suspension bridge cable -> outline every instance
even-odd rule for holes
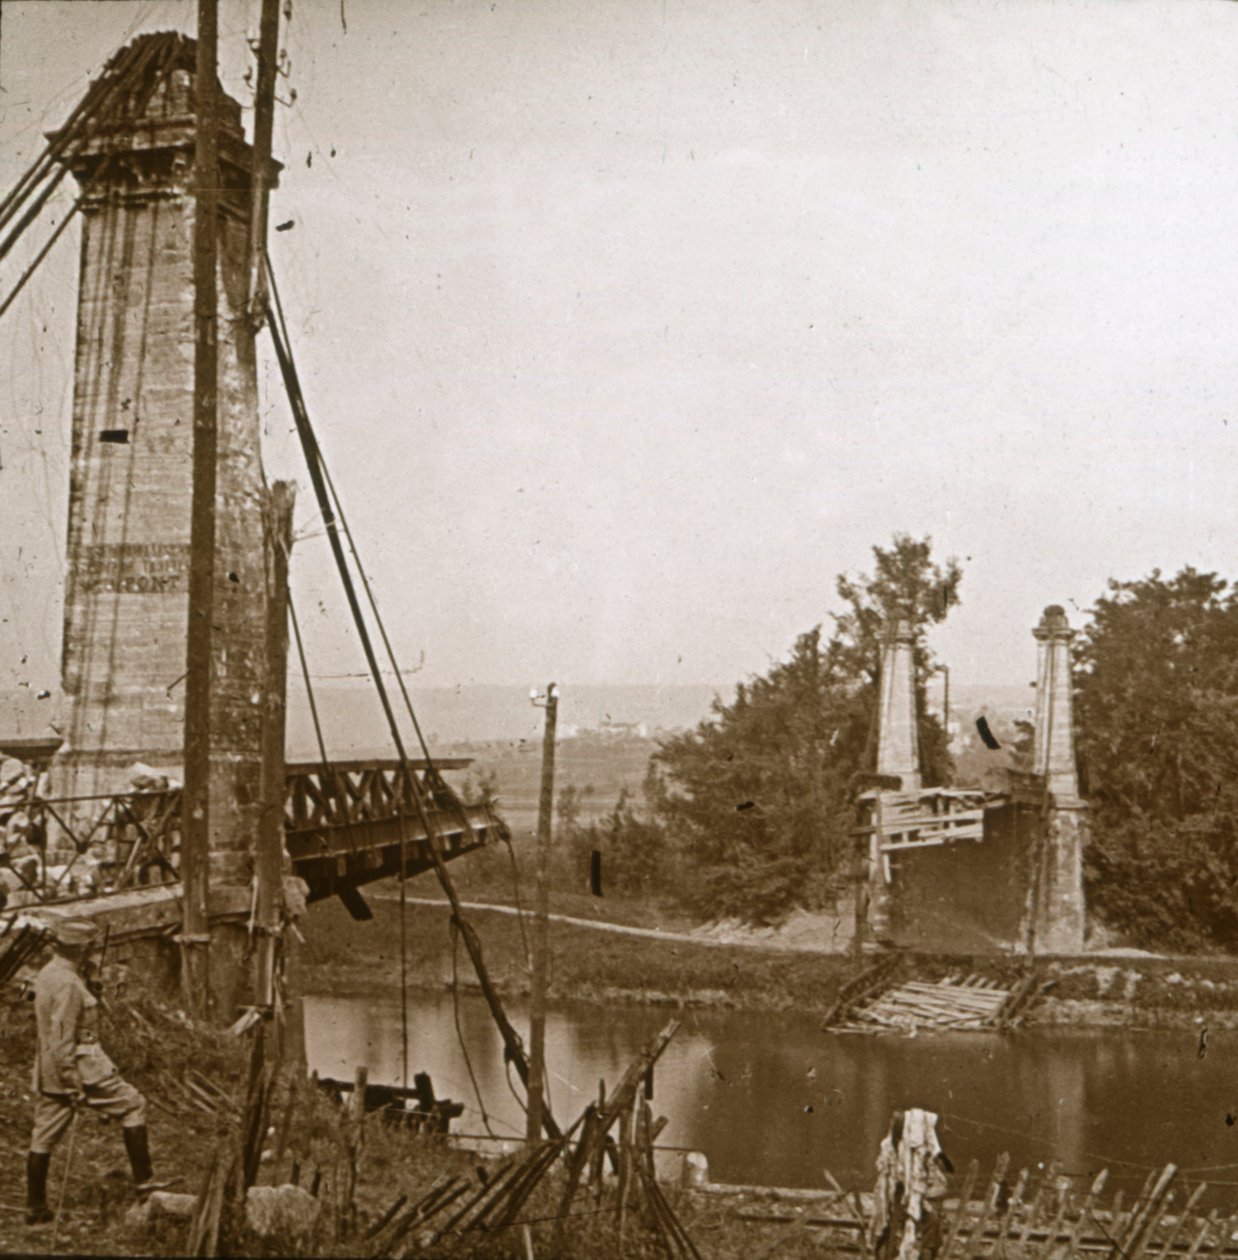
[[[377,628],[418,741],[426,764],[426,776],[434,792],[447,797],[462,825],[473,841],[477,840],[476,830],[468,816],[467,809],[456,791],[444,778],[434,761],[413,706],[412,701],[369,580],[329,470],[324,463],[323,474],[351,552]],[[517,900],[521,915],[520,924],[527,955],[528,945],[517,886]],[[510,849],[510,836],[507,841]]]
[[[452,906],[453,920],[462,936],[496,1026],[526,1088],[531,1070],[522,1040],[507,1016],[484,961],[480,941],[464,917],[460,899],[439,848],[439,835],[424,802],[423,787],[413,772],[382,674],[341,541],[339,524],[324,478],[325,463],[312,427],[289,345],[286,324],[269,256],[263,253],[268,276],[267,323],[307,465],[344,590],[401,765],[402,779],[396,798],[401,850],[401,870],[406,866],[406,834],[404,814],[404,794],[407,789],[419,819],[438,880]],[[549,1111],[544,1109],[543,1124],[549,1137],[558,1138],[562,1133]],[[462,806],[458,807],[467,830],[474,831]]]
[[[43,180],[55,160],[78,136],[83,125],[105,102],[118,79],[126,76],[141,52],[148,52],[150,46],[127,45],[109,59],[99,77],[90,85],[64,122],[12,188],[0,200],[0,227],[7,223],[34,186]]]
[[[176,46],[177,36],[167,36],[129,45],[117,55],[71,114],[69,119],[32,165],[0,203],[0,227],[4,227],[26,206],[26,211],[0,247],[0,258],[4,257],[68,172],[68,166],[62,162],[53,174],[53,166],[71,149],[77,151],[95,135],[99,115],[136,82],[154,64],[151,92],[158,84]],[[149,99],[149,92],[141,104],[143,108]]]
[[[27,282],[58,240],[81,206],[80,199],[74,201],[68,212],[24,272],[8,295],[0,306],[0,318],[4,315],[21,292]]]
[[[335,793],[335,781],[337,772],[327,751],[300,630],[289,588],[287,595],[288,608],[293,630],[320,757],[324,796]],[[342,811],[343,827],[353,854],[359,852],[349,812],[346,806]]]
[[[77,151],[95,136],[100,113],[120,94],[131,89],[153,64],[154,69],[143,91],[134,98],[134,114],[141,115],[162,81],[177,47],[175,37],[166,37],[126,47],[110,62],[102,77],[94,83],[41,155],[0,202],[0,228],[21,212],[21,216],[0,245],[0,260],[6,258],[70,171],[66,162],[53,169],[54,164],[72,147]],[[0,306],[3,316],[79,210],[81,202],[78,197]],[[95,179],[102,178],[111,168],[115,155],[108,154],[95,172]]]
[[[292,600],[291,591],[288,591],[288,608],[300,664],[305,682],[307,696],[317,743],[324,772],[328,769],[329,761],[317,706],[312,685],[298,620]]]
[[[458,973],[458,944],[460,928],[453,917],[450,928],[452,944],[452,982],[453,1016],[457,1037],[474,1092],[484,1127],[491,1138],[498,1138],[493,1131],[472,1064],[460,1021]]]
[[[401,827],[401,843],[399,884],[400,969],[401,1029],[402,1073],[402,1087],[408,1090],[408,1019],[407,932],[407,900],[406,891],[407,863],[404,850],[403,830]]]
[[[386,653],[426,763],[426,776],[435,792],[446,796],[471,840],[477,841],[476,830],[468,816],[466,808],[455,789],[445,780],[434,761],[415,711],[384,622],[332,478],[324,461],[323,474],[354,559],[357,570]]]
[[[286,338],[286,325],[273,275],[267,258],[268,291],[274,302],[267,302],[268,323],[311,478],[346,595],[401,763],[401,773],[394,790],[399,841],[401,972],[402,1086],[407,1089],[408,1053],[407,968],[406,928],[407,830],[404,812],[404,793],[410,792],[442,879],[443,874],[433,831],[400,735],[356,595],[340,541],[338,525],[324,482],[324,465],[309,420]]]
[[[364,592],[389,661],[395,674],[407,712],[410,718],[424,757],[432,769],[432,758],[414,710],[381,615],[371,586],[329,471],[324,465],[324,476],[352,554]]]

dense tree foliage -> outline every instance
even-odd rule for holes
[[[1089,903],[1109,922],[1144,944],[1161,948],[1238,946],[1238,827],[1238,777],[1238,595],[1219,577],[1187,567],[1170,580],[1157,571],[1141,581],[1109,582],[1108,594],[1098,601],[1076,647],[1077,733],[1084,793],[1095,809],[1093,837],[1086,856]]]
[[[600,883],[603,892],[612,889],[643,896],[653,891],[664,876],[664,839],[660,827],[647,808],[639,808],[629,790],[624,787],[610,812],[587,822],[583,820],[583,799],[593,791],[567,787],[560,792],[556,809],[556,836],[560,841],[559,850],[567,864],[568,881],[578,885],[587,883],[594,851],[601,855]]]
[[[656,825],[638,838],[648,845],[655,832],[663,870],[674,870],[682,897],[702,912],[768,922],[799,904],[819,904],[832,897],[847,869],[854,816],[851,787],[856,772],[872,769],[875,752],[875,714],[882,638],[886,621],[904,609],[922,626],[942,621],[957,599],[962,570],[953,560],[942,566],[932,559],[931,540],[898,535],[889,548],[874,547],[874,572],[863,577],[839,577],[836,590],[844,604],[827,639],[819,625],[798,637],[788,657],[761,676],[739,685],[731,703],[715,702],[713,715],[692,731],[666,740],[655,755],[644,818]],[[949,761],[941,724],[924,710],[924,683],[934,665],[923,643],[917,647],[919,730],[927,783],[947,782]]]

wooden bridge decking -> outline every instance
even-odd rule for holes
[[[285,845],[295,874],[306,882],[309,902],[338,894],[354,914],[367,915],[356,889],[376,880],[399,874],[403,851],[405,874],[412,876],[433,868],[434,857],[418,797],[442,859],[448,861],[510,834],[492,804],[459,805],[454,795],[437,789],[425,761],[411,761],[407,773],[398,761],[377,759],[288,764],[285,780]],[[179,884],[181,788],[49,800],[33,795],[22,803],[35,835],[57,830],[73,847],[63,864],[40,864],[38,879],[22,883],[29,893],[27,909]],[[471,760],[443,758],[433,762],[438,771],[460,770]],[[95,887],[86,895],[79,888],[85,871],[93,870]]]

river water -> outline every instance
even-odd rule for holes
[[[1145,1167],[1172,1161],[1213,1181],[1238,1181],[1238,1033],[1213,1033],[1201,1059],[1198,1028],[1186,1016],[1181,1033],[1031,1030],[1007,1037],[975,1033],[906,1037],[831,1036],[820,1031],[817,1015],[694,1010],[680,1015],[682,1027],[660,1061],[655,1078],[654,1112],[671,1118],[659,1142],[703,1150],[715,1181],[821,1188],[826,1168],[845,1186],[871,1186],[876,1150],[894,1109],[919,1105],[940,1113],[942,1145],[960,1171],[976,1156],[987,1174],[997,1153],[1009,1150],[1015,1169],[1059,1159],[1065,1172],[1085,1175],[1110,1166],[1111,1186],[1142,1183]],[[664,1009],[573,1003],[551,1009],[546,1049],[555,1114],[561,1119],[579,1114],[603,1078],[612,1086],[644,1042],[670,1018]],[[310,1068],[349,1081],[357,1064],[367,1064],[371,1082],[398,1083],[401,1076],[401,1021],[398,995],[392,998],[336,996],[306,998],[306,1038]],[[481,1133],[483,1122],[461,1048],[450,994],[409,995],[409,1072],[429,1071],[438,1094],[467,1104],[455,1129]],[[522,1112],[505,1078],[500,1041],[483,1000],[471,994],[460,998],[458,1018],[492,1131],[503,1136],[523,1133]],[[514,1003],[508,1014],[524,1033],[528,1014]]]

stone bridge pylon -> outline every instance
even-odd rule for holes
[[[1049,606],[1033,632],[1037,645],[1035,732],[1030,773],[1010,772],[1008,791],[924,787],[919,754],[914,623],[903,614],[891,618],[881,653],[876,770],[878,785],[860,798],[867,812],[867,912],[864,927],[870,939],[939,950],[1074,954],[1083,950],[1086,922],[1082,872],[1088,829],[1088,808],[1079,795],[1074,739],[1070,648],[1074,634],[1060,605]]]
[[[195,42],[167,32],[137,37],[135,52],[149,52],[145,74],[113,102],[85,142],[68,146],[64,158],[79,186],[82,221],[73,410],[62,673],[68,712],[67,740],[51,771],[56,796],[77,797],[126,791],[129,767],[138,761],[179,779],[183,758],[194,400],[193,165],[195,138]],[[219,339],[217,506],[211,741],[212,877],[248,880],[240,838],[257,831],[266,604],[262,474],[254,328],[245,315],[252,151],[244,138],[240,104],[220,92]]]
[[[1083,949],[1086,924],[1086,911],[1083,887],[1083,851],[1089,831],[1087,804],[1080,798],[1074,735],[1071,643],[1075,635],[1061,606],[1050,605],[1033,633],[1038,647],[1038,661],[1033,753],[1034,790],[1043,792],[1043,831],[1028,897],[1028,947],[1036,952],[1064,954],[1077,953]]]

